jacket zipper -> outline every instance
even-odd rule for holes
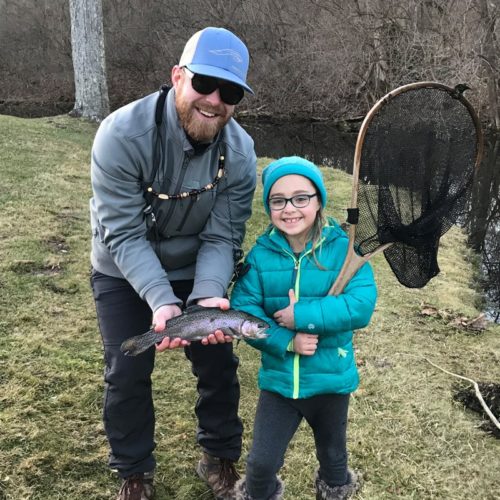
[[[177,232],[180,232],[184,226],[185,223],[192,209],[194,204],[197,200],[194,196],[191,196],[188,207],[187,208],[184,215],[177,228],[176,229]]]
[[[294,272],[295,276],[294,291],[297,301],[299,300],[300,286],[300,280],[301,262],[303,258],[313,251],[310,249],[305,253],[298,259],[292,254],[286,250],[283,251],[292,258],[294,262]],[[300,354],[295,352],[293,362],[293,388],[292,399],[298,399],[299,395],[300,383],[299,384],[300,374]]]
[[[185,155],[182,166],[181,170],[181,174],[180,174],[175,188],[174,193],[178,192],[181,186],[184,179],[187,168],[190,161],[190,156]],[[171,217],[174,209],[178,200],[172,200],[169,206],[169,210],[164,218],[164,224],[167,224]]]

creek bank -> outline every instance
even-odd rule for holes
[[[300,124],[321,124],[339,128],[340,130],[348,132],[357,132],[364,117],[363,116],[353,117],[349,117],[335,120],[330,117],[317,117],[308,115],[307,113],[287,115],[280,115],[268,113],[263,111],[248,109],[244,109],[235,113],[235,118],[239,121],[250,124],[261,124],[281,126],[287,126],[291,123]],[[0,99],[0,114],[14,116],[22,118],[38,118],[50,116],[55,116],[69,113],[72,109],[74,105],[74,100],[66,97],[57,100],[51,99],[35,98],[13,99]],[[111,109],[114,110],[119,106],[111,104]]]

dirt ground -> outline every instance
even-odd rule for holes
[[[479,414],[483,420],[480,426],[481,429],[491,434],[498,439],[500,439],[500,431],[487,415],[482,406],[475,393],[474,388],[458,388],[457,386],[453,399],[461,403],[467,408]],[[484,401],[496,418],[500,419],[500,384],[489,382],[478,382],[479,389]]]

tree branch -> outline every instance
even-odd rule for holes
[[[482,396],[478,385],[475,381],[471,379],[451,372],[446,370],[435,364],[428,359],[424,357],[423,359],[436,368],[448,374],[453,376],[467,381],[471,383],[474,387],[476,395],[484,410],[495,425],[500,430],[500,423],[493,414],[489,408],[486,404]]]

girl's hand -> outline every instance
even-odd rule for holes
[[[285,308],[274,313],[274,317],[276,321],[279,325],[287,328],[293,331],[295,327],[294,318],[294,305],[297,301],[293,289],[289,289],[289,294],[290,304]]]
[[[294,338],[293,343],[293,347],[295,352],[299,354],[304,355],[310,356],[314,354],[317,348],[318,340],[318,336],[305,333],[298,332]]]

